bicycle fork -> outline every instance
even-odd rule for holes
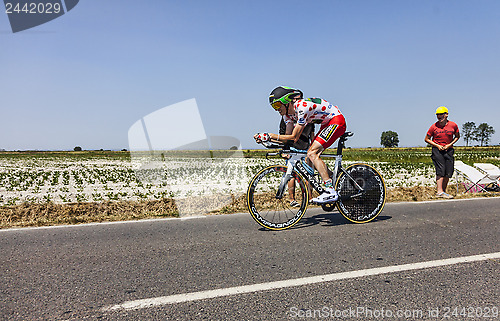
[[[286,173],[284,174],[282,178],[276,194],[276,199],[282,199],[286,186],[290,180],[291,179],[295,164],[299,161],[293,158],[295,157],[293,157],[288,161],[288,165]]]

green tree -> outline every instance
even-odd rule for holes
[[[462,125],[462,136],[466,143],[466,146],[468,146],[470,141],[473,141],[475,137],[475,133],[477,129],[475,123],[473,122],[466,122],[466,123]]]
[[[474,139],[479,142],[480,142],[481,147],[482,146],[488,145],[492,135],[496,132],[495,131],[492,126],[491,126],[486,123],[481,123],[477,128],[475,132],[475,137]]]
[[[381,145],[387,148],[388,147],[397,147],[399,143],[399,140],[398,135],[396,132],[392,131],[383,131],[381,135]]]

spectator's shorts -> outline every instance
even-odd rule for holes
[[[441,177],[446,177],[451,178],[453,174],[454,170],[454,150],[455,149],[451,148],[445,151],[440,151],[437,147],[432,147],[432,153],[431,157],[433,161],[436,171],[436,176]]]

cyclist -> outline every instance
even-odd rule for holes
[[[268,133],[260,133],[255,135],[254,139],[259,143],[271,140],[281,142],[285,142],[290,140],[297,142],[305,126],[309,123],[321,124],[320,128],[307,152],[308,163],[313,165],[318,171],[323,181],[326,191],[311,201],[315,203],[327,203],[336,201],[338,198],[338,193],[334,190],[332,178],[328,175],[328,170],[324,162],[320,157],[322,152],[333,144],[346,130],[346,124],[345,119],[338,107],[321,98],[312,98],[302,99],[302,91],[284,86],[279,86],[272,91],[269,97],[269,101],[272,107],[282,115],[287,125],[294,128],[290,134],[283,135]]]

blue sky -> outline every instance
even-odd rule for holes
[[[352,0],[334,1],[143,1],[121,0],[98,1],[82,0],[74,9],[61,17],[32,29],[12,34],[6,13],[0,13],[0,148],[11,150],[39,149],[67,150],[79,145],[86,149],[128,149],[127,131],[137,120],[163,107],[195,97],[208,136],[233,136],[241,141],[243,148],[258,148],[251,137],[254,133],[264,131],[277,132],[280,117],[268,104],[268,93],[279,84],[300,88],[306,96],[323,98],[338,106],[347,118],[348,130],[356,132],[349,142],[352,147],[380,147],[380,134],[391,129],[399,134],[400,146],[425,146],[423,139],[428,128],[436,119],[433,111],[443,104],[450,109],[449,119],[461,126],[467,121],[486,122],[496,129],[491,144],[500,144],[500,2],[495,0],[371,1]],[[171,119],[183,122],[189,129],[190,119]]]

